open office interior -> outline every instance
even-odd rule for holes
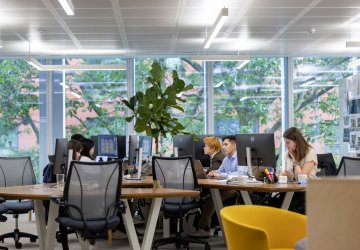
[[[146,80],[152,61],[158,61],[167,67],[165,81],[171,83],[171,70],[176,69],[187,84],[193,84],[193,88],[180,95],[186,100],[183,112],[172,111],[189,132],[196,134],[274,133],[277,153],[281,153],[283,146],[281,140],[283,131],[292,125],[302,129],[318,153],[330,152],[337,156],[356,155],[358,148],[358,131],[360,118],[358,104],[358,65],[360,53],[360,6],[357,0],[302,0],[296,1],[278,0],[274,1],[256,0],[227,1],[105,0],[72,0],[74,14],[67,14],[57,0],[25,0],[0,1],[0,100],[0,155],[31,155],[37,177],[41,181],[42,169],[48,162],[48,156],[54,153],[55,139],[81,133],[89,137],[102,134],[130,135],[135,133],[133,123],[127,123],[125,117],[130,113],[121,101],[148,87]],[[163,153],[173,150],[164,146]]]

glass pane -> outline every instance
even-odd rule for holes
[[[177,70],[180,78],[184,80],[186,84],[193,84],[193,89],[183,92],[181,97],[187,101],[181,105],[183,106],[184,112],[176,110],[170,110],[171,114],[178,118],[180,123],[181,123],[186,127],[186,131],[197,134],[201,134],[205,133],[205,108],[204,73],[203,65],[196,62],[194,62],[187,58],[158,58],[154,59],[137,59],[135,62],[135,92],[140,91],[145,91],[149,85],[146,80],[146,78],[149,74],[149,70],[151,69],[151,64],[156,60],[166,67],[165,80],[165,84],[172,84],[172,70]],[[166,152],[172,151],[172,147],[170,150],[170,144],[168,140],[162,142],[162,147],[161,151]]]
[[[293,74],[294,84],[294,112],[295,126],[300,128],[304,134],[312,144],[317,153],[339,153],[339,87],[337,81],[352,74],[352,70],[347,67],[350,58],[337,57],[331,58],[309,57],[293,58],[294,68]]]
[[[39,136],[40,132],[39,101],[39,72],[23,60],[15,60],[5,59],[0,61],[0,150],[0,156],[30,156],[32,161],[37,180],[39,180],[40,173],[39,168]]]
[[[281,59],[279,58],[252,58],[245,66],[239,67],[240,62],[234,61],[226,61],[222,62],[218,61],[213,63],[214,81],[214,118],[215,134],[223,135],[245,133],[275,133],[276,138],[275,143],[276,148],[279,148],[281,136]]]
[[[92,71],[67,71],[65,76],[66,90],[66,136],[69,138],[71,134],[80,133],[87,137],[92,135],[107,134],[126,135],[126,120],[125,122],[126,111],[125,107],[120,100],[127,97],[127,84],[126,71],[116,70],[94,70]],[[101,59],[95,58],[75,59],[66,59],[66,64],[76,65],[79,64],[121,64],[126,65],[125,61],[121,59]]]

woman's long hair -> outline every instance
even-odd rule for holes
[[[283,135],[284,138],[289,139],[295,142],[296,143],[296,147],[294,151],[295,161],[299,162],[304,159],[310,148],[312,148],[312,146],[307,142],[302,134],[299,129],[295,128],[296,127],[291,127],[284,132]]]

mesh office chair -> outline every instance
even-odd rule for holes
[[[5,222],[7,219],[8,218],[2,215],[2,214],[6,213],[8,210],[8,208],[2,205],[0,205],[0,222]],[[7,250],[8,248],[0,246],[0,249]]]
[[[168,158],[169,157],[160,157],[154,156],[152,159],[153,180],[159,180],[161,185],[165,188],[170,188],[188,190],[197,190],[198,186],[195,172],[191,156]],[[176,198],[164,198],[161,207],[161,209],[165,218],[177,218],[177,229],[176,236],[157,240],[153,242],[153,249],[157,249],[160,245],[175,244],[178,249],[182,245],[189,250],[189,243],[205,244],[205,249],[210,249],[209,245],[206,241],[185,237],[181,235],[182,218],[186,216],[191,211],[199,207],[197,200],[193,197],[178,197]]]
[[[360,175],[360,158],[348,157],[344,157],[346,156],[342,157],[339,167],[336,173],[337,176],[355,176]]]
[[[318,163],[317,167],[321,171],[316,174],[319,176],[332,176],[336,175],[336,170],[337,172],[336,166],[332,153],[328,153],[324,154],[317,154]]]
[[[80,240],[88,240],[90,245],[94,245],[97,237],[102,235],[110,229],[115,229],[120,222],[120,218],[116,215],[119,208],[124,212],[124,206],[120,199],[122,175],[121,168],[121,160],[118,161],[102,162],[88,162],[72,161],[65,184],[63,201],[56,200],[60,206],[64,206],[64,214],[57,217],[57,222],[78,232],[82,239]]]
[[[36,183],[34,172],[30,157],[0,157],[0,186],[5,187],[13,186],[30,185]],[[14,238],[15,242],[15,247],[18,249],[22,247],[22,245],[19,241],[20,237],[25,237],[30,238],[30,242],[36,242],[37,236],[29,233],[20,232],[18,226],[18,215],[20,214],[27,213],[34,209],[32,201],[7,201],[2,204],[8,208],[8,214],[12,214],[15,219],[15,228],[13,232],[7,233],[0,236],[0,241],[3,242],[5,238]]]

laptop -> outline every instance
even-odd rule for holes
[[[198,179],[206,179],[207,177],[205,173],[205,169],[204,169],[200,160],[195,160],[194,163],[194,167],[196,175]]]
[[[206,170],[203,166],[200,160],[195,160],[194,165],[195,172],[198,179],[214,179],[221,180],[228,179],[225,177],[212,177],[208,176],[205,174]]]

